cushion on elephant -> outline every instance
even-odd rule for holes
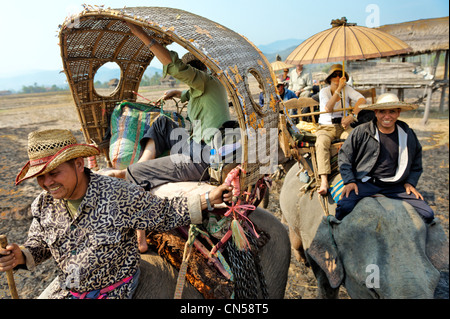
[[[210,184],[203,182],[198,182],[188,181],[186,182],[177,182],[164,184],[156,187],[150,190],[151,193],[157,196],[170,198],[178,196],[191,197],[191,196],[200,195],[212,190],[216,187]],[[216,208],[226,208],[226,204],[219,204],[214,206]]]

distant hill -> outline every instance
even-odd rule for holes
[[[281,40],[273,42],[269,44],[257,46],[263,53],[266,57],[269,62],[275,62],[277,54],[281,56],[283,62],[287,57],[298,45],[304,41],[299,39],[287,39],[285,40]]]
[[[284,40],[280,40],[267,44],[258,46],[259,49],[266,54],[278,53],[279,52],[285,50],[289,48],[298,46],[300,43],[304,41],[305,40],[293,39],[286,39]]]
[[[263,53],[266,57],[270,63],[275,61],[276,59],[276,55],[279,54],[283,62],[288,56],[297,46],[297,45],[272,53],[267,53],[263,52]]]
[[[67,87],[67,82],[65,74],[59,70],[34,70],[24,74],[19,74],[15,76],[5,77],[0,77],[0,91],[9,90],[19,92],[23,86],[31,86],[35,84],[39,86],[46,86],[50,87],[53,85],[60,87]],[[258,47],[266,57],[269,62],[274,62],[278,53],[284,61],[287,57],[303,40],[295,39],[286,39],[284,40],[279,40],[268,44],[260,45]],[[105,82],[118,77],[118,69],[101,68],[97,74],[95,80]],[[162,73],[162,70],[150,66],[146,71],[145,74],[151,77],[157,72]]]

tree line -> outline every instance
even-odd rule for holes
[[[67,85],[62,87],[55,85],[50,86],[38,85],[36,82],[32,85],[26,86],[22,86],[22,89],[18,93],[26,94],[33,93],[52,92],[65,91],[69,90]],[[162,76],[160,73],[156,72],[153,76],[144,75],[140,83],[141,86],[155,86],[161,84]],[[99,88],[109,88],[109,81],[102,82],[97,80],[94,84],[94,87]]]

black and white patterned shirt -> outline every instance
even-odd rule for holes
[[[26,259],[26,266],[30,270],[52,256],[60,270],[59,279],[60,285],[50,294],[50,298],[70,298],[69,290],[75,292],[85,292],[102,289],[134,274],[139,266],[140,257],[137,246],[136,229],[146,229],[165,231],[197,221],[201,214],[199,197],[188,199],[183,197],[161,198],[146,192],[141,188],[120,179],[99,175],[85,169],[90,181],[85,195],[73,219],[68,212],[65,200],[55,199],[44,190],[32,203],[33,218],[25,244],[21,247]],[[107,298],[129,298],[131,282],[111,291]]]

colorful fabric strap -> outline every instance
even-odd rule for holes
[[[129,282],[130,282],[133,277],[134,276],[130,276],[130,277],[125,278],[114,284],[102,289],[90,291],[90,292],[79,293],[70,291],[72,295],[72,299],[107,299],[107,297],[108,293],[121,286]]]
[[[335,202],[336,203],[339,201],[344,187],[345,186],[342,179],[340,179],[336,184],[331,186],[329,190],[330,194]]]

